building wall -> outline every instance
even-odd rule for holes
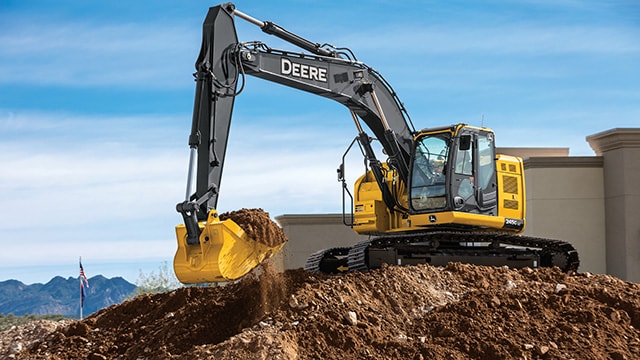
[[[525,184],[527,195],[526,235],[564,240],[572,244],[578,252],[581,261],[580,270],[596,273],[606,273],[606,259],[603,255],[606,249],[603,171],[601,157],[539,157],[525,159]]]
[[[282,215],[275,218],[277,222],[283,229],[289,240],[282,250],[282,266],[286,269],[292,269],[303,268],[308,257],[313,253],[319,250],[336,247],[347,247],[355,244],[359,241],[368,237],[356,234],[351,228],[344,225],[342,218],[342,214],[310,214],[299,215]]]
[[[640,128],[619,128],[609,130],[587,137],[587,141],[597,154],[604,158],[603,176],[605,203],[607,273],[629,281],[640,282]]]

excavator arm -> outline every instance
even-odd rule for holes
[[[178,250],[174,259],[174,268],[179,280],[185,283],[225,281],[241,277],[279,248],[262,245],[249,238],[230,220],[220,221],[216,209],[235,97],[241,92],[244,86],[244,76],[250,75],[335,100],[349,109],[358,131],[358,137],[373,174],[383,194],[383,201],[392,213],[396,209],[403,210],[386,183],[384,172],[389,168],[396,172],[402,181],[407,182],[414,130],[406,110],[391,87],[377,71],[358,61],[349,49],[337,49],[312,42],[273,23],[257,20],[237,10],[233,4],[229,3],[210,8],[203,25],[203,35],[201,49],[195,65],[196,91],[191,132],[189,137],[190,159],[185,200],[176,206],[185,223],[176,227]],[[302,53],[273,49],[260,42],[239,43],[233,18],[240,18],[258,26],[265,32],[276,36],[310,52]],[[371,138],[364,130],[359,121],[364,122],[382,146],[388,158],[385,165],[377,159],[371,145]]]
[[[229,44],[238,43],[232,17],[224,11],[209,11],[203,26],[203,36],[201,50],[196,62],[194,75],[196,83],[196,89],[191,131],[189,136],[190,158],[185,201],[177,205],[177,209],[183,216],[189,236],[187,240],[189,244],[197,244],[200,233],[197,226],[198,221],[205,221],[210,209],[214,209],[217,205],[218,192],[226,150],[231,117],[237,86],[237,74],[230,76],[228,63],[223,59]],[[215,31],[218,27],[228,29],[224,33]],[[227,79],[226,83],[220,83],[217,79]],[[231,77],[236,80],[230,82]]]

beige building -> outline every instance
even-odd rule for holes
[[[591,135],[586,138],[596,156],[568,156],[569,150],[565,148],[501,148],[498,152],[524,157],[527,203],[526,235],[568,240],[578,251],[581,263],[579,271],[610,274],[628,281],[640,282],[640,128],[618,128]],[[319,215],[282,215],[275,218],[290,239],[279,260],[286,269],[303,267],[306,259],[310,254],[323,248],[349,246],[366,237],[357,235],[343,223],[341,214]]]

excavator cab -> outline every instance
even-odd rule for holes
[[[415,132],[407,185],[396,181],[393,171],[388,171],[385,183],[392,188],[389,192],[397,194],[394,208],[384,205],[383,195],[369,173],[359,178],[355,185],[354,230],[360,234],[375,235],[382,233],[424,230],[488,230],[518,233],[524,231],[525,217],[524,169],[521,159],[511,156],[496,154],[493,130],[460,124],[450,126],[426,129]]]
[[[494,216],[498,214],[497,204],[496,163],[493,131],[488,129],[470,127],[462,124],[451,128],[423,131],[417,136],[413,158],[409,192],[410,200],[410,209],[417,214],[449,210],[490,215]]]

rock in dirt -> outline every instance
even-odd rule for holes
[[[268,268],[256,275],[222,287],[188,287],[165,293],[141,296],[100,311],[82,321],[51,332],[40,341],[28,346],[16,356],[21,359],[87,359],[91,358],[128,359],[502,359],[639,359],[640,352],[640,285],[605,275],[566,274],[554,268],[517,270],[456,264],[443,267],[424,265],[399,267],[387,266],[373,271],[349,273],[335,276],[312,274],[299,270],[276,273]],[[557,283],[566,285],[562,292],[556,292]],[[356,314],[355,321],[349,321],[350,313]]]

